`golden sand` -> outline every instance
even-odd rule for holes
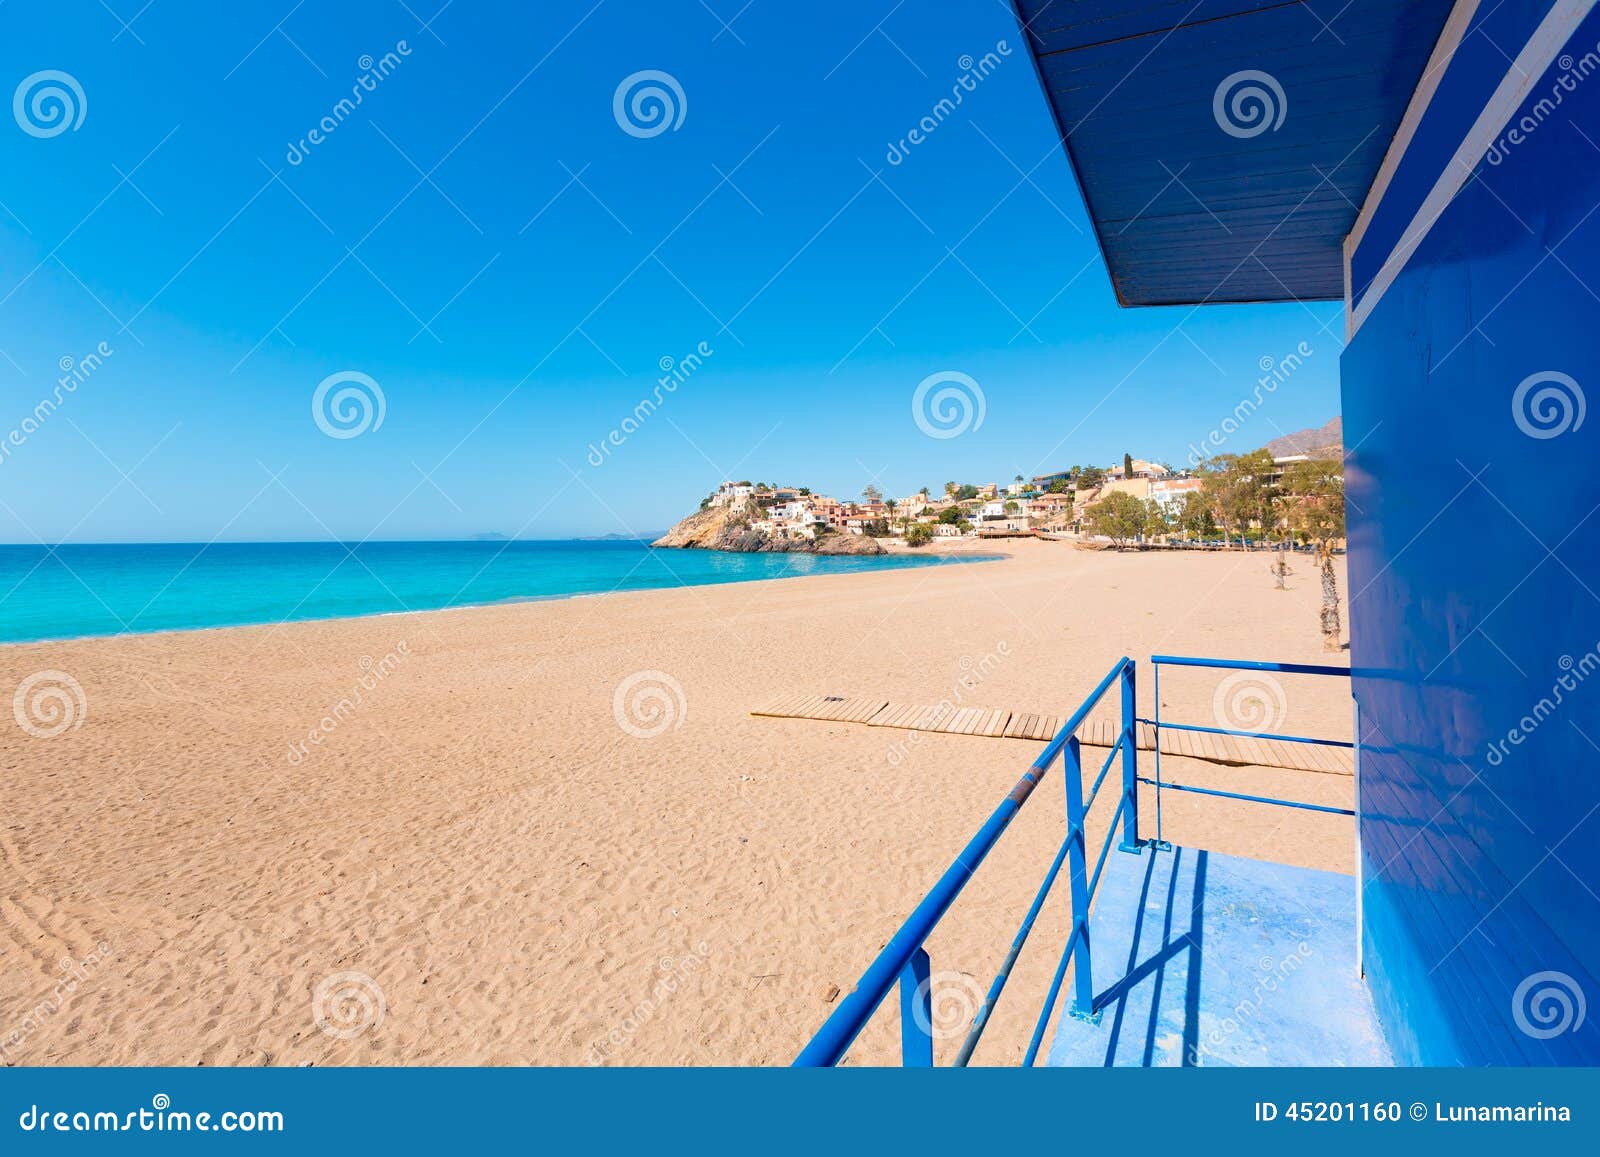
[[[76,726],[49,738],[0,729],[0,1059],[16,1064],[780,1064],[789,1062],[907,914],[1025,769],[1040,744],[748,715],[785,689],[1064,713],[1076,705],[1120,654],[1141,659],[1141,714],[1149,714],[1151,652],[1323,662],[1310,564],[1276,592],[1263,554],[1092,554],[1061,543],[1018,541],[997,562],[634,593],[510,606],[0,648],[0,687],[52,668],[79,681],[86,707]],[[929,943],[943,1004],[960,1009],[987,985],[1062,835],[1058,773],[1048,778]],[[1349,872],[1354,838],[1347,818],[1167,793],[1167,838],[1248,856]],[[1019,1058],[1063,938],[1065,892],[1049,904],[975,1060],[1007,1064]],[[1349,806],[1349,778],[1166,760],[1169,777]],[[1347,683],[1282,677],[1281,730],[1349,738]],[[1192,671],[1163,678],[1164,717],[1212,725],[1221,673]],[[852,1055],[853,1062],[893,1061],[898,1012],[891,998]],[[941,1063],[960,1043],[955,1034],[938,1041]]]

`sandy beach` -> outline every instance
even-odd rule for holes
[[[982,545],[1010,556],[987,563],[632,593],[529,604],[0,648],[0,675],[9,690],[40,671],[66,672],[83,690],[82,712],[57,736],[0,728],[0,1056],[12,1065],[788,1064],[881,946],[1036,755],[1039,743],[750,716],[749,711],[787,691],[1069,712],[1121,654],[1141,660],[1141,712],[1151,709],[1147,657],[1154,652],[1346,664],[1321,652],[1313,563],[1298,559],[1287,591],[1274,591],[1266,554],[1114,554],[1028,540]],[[986,987],[1062,835],[1060,773],[1048,778],[929,944],[938,981],[956,1004]],[[1168,793],[1167,838],[1224,852],[1350,872],[1354,839],[1348,818]],[[1057,892],[974,1060],[1010,1064],[1019,1058],[1064,936],[1066,896]],[[1350,778],[1172,760],[1168,769],[1193,781],[1349,807]],[[1349,738],[1348,684],[1285,676],[1281,731]],[[1162,679],[1165,718],[1213,725],[1218,674],[1192,671]],[[898,1012],[889,1001],[851,1055],[852,1064],[895,1059]],[[942,1064],[960,1041],[937,1042]]]

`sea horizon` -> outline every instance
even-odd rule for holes
[[[735,553],[650,547],[648,538],[605,537],[557,539],[437,539],[270,541],[195,543],[172,542],[0,544],[0,644],[31,643],[384,615],[803,576],[920,567],[992,560],[996,554],[895,554],[884,556],[823,556],[801,553]]]
[[[350,546],[370,543],[409,544],[439,544],[466,543],[494,545],[519,542],[572,543],[606,542],[651,543],[663,536],[665,530],[635,535],[609,534],[541,537],[513,537],[488,534],[450,537],[365,537],[347,539],[337,538],[252,538],[207,540],[183,539],[76,540],[69,542],[0,542],[0,549],[16,547],[51,550],[67,547],[90,547],[191,546],[196,548],[214,546],[307,545],[329,544]]]

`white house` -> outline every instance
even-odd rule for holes
[[[735,499],[748,498],[754,491],[754,487],[748,483],[736,483],[732,481],[724,481],[713,498],[713,504],[719,506],[731,504]]]
[[[1150,486],[1149,497],[1161,505],[1169,515],[1177,512],[1181,507],[1188,493],[1203,491],[1203,480],[1196,478],[1152,482]]]

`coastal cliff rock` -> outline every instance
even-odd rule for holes
[[[730,531],[730,524],[736,521],[734,513],[725,506],[712,506],[693,514],[677,523],[651,545],[657,547],[717,549],[716,542]]]
[[[866,536],[834,532],[815,539],[774,538],[750,527],[747,509],[727,506],[711,506],[680,521],[651,545],[656,547],[717,550],[732,552],[788,552],[824,555],[881,555],[887,553],[875,539]]]
[[[876,539],[868,536],[843,533],[833,533],[808,543],[800,543],[796,546],[809,552],[821,555],[859,555],[863,556],[880,555],[888,553]]]

